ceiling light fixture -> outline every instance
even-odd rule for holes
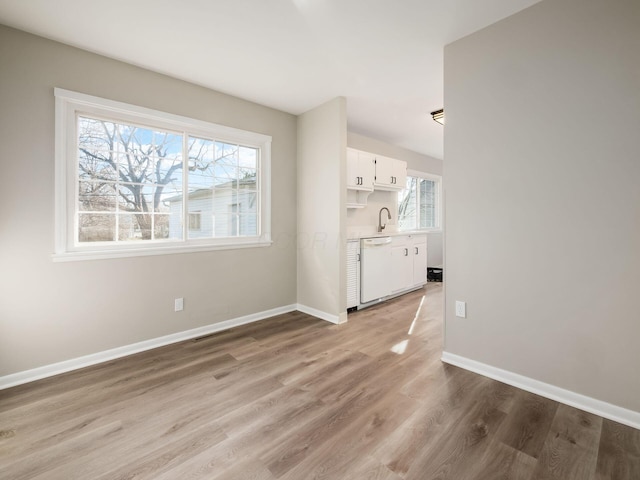
[[[431,112],[432,117],[434,121],[443,125],[445,124],[444,112],[443,108],[435,111]]]

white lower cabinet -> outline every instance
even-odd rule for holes
[[[426,235],[416,235],[414,238],[414,242],[412,246],[413,252],[413,285],[421,285],[427,283],[427,239]]]
[[[391,271],[392,293],[396,293],[425,284],[427,280],[427,248],[426,235],[416,235],[396,236],[392,238],[392,264]]]
[[[395,238],[392,241],[391,255],[392,257],[391,280],[392,278],[392,294],[406,289],[413,283],[413,256],[410,256],[410,248],[405,241],[398,241],[397,246]],[[406,237],[395,237],[403,240]]]

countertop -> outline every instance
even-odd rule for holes
[[[416,230],[408,231],[399,231],[394,229],[387,231],[386,228],[383,232],[379,233],[376,230],[375,226],[372,230],[367,228],[356,230],[348,231],[347,236],[347,241],[352,241],[359,240],[363,238],[393,237],[394,236],[419,235],[426,235],[428,232]]]

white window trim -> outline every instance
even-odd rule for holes
[[[52,256],[54,261],[88,260],[234,249],[242,248],[263,247],[271,245],[271,136],[251,132],[142,107],[61,89],[55,87],[55,252]],[[197,135],[259,148],[261,152],[260,174],[258,178],[260,185],[260,209],[258,219],[260,227],[260,237],[233,237],[202,239],[185,239],[169,243],[161,243],[110,245],[77,245],[74,241],[75,236],[74,215],[75,210],[77,158],[77,152],[76,112],[106,116],[118,121],[127,121],[170,130],[187,130],[190,135]]]
[[[416,177],[437,182],[437,194],[436,217],[436,221],[437,227],[417,228],[411,231],[417,231],[429,233],[442,233],[442,201],[443,203],[442,194],[442,176],[414,170],[407,170],[407,177]]]

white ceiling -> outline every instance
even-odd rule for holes
[[[82,0],[0,0],[0,23],[11,26],[294,114],[300,114],[337,96],[347,97],[349,130],[421,153],[442,158],[443,127],[430,120],[429,112],[443,106],[443,46],[540,1],[538,0]]]

